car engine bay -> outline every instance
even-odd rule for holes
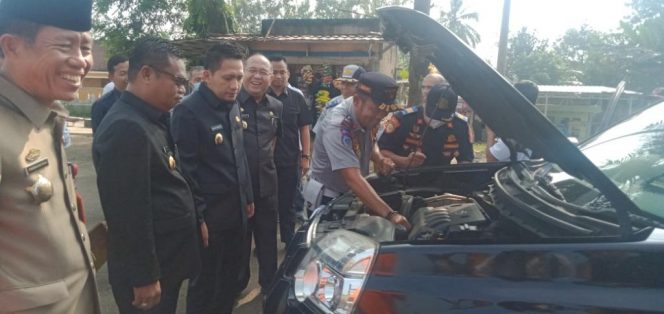
[[[605,219],[611,215],[595,215],[581,206],[565,203],[564,199],[547,200],[529,192],[535,188],[529,187],[528,168],[519,166],[514,169],[506,167],[499,170],[481,185],[474,184],[471,189],[466,190],[437,188],[435,184],[412,186],[396,184],[389,188],[383,187],[380,196],[392,209],[397,211],[407,218],[412,226],[411,230],[400,229],[387,220],[380,217],[370,215],[368,210],[357,197],[350,193],[341,196],[329,204],[314,226],[316,237],[340,229],[351,230],[373,238],[380,242],[386,242],[485,243],[530,243],[580,239],[607,240],[619,235],[620,228],[614,219]],[[448,182],[454,179],[442,173],[439,180]],[[645,226],[634,228],[635,234]],[[458,183],[456,186],[472,186]]]
[[[371,237],[380,242],[399,241],[403,240],[416,241],[440,240],[454,238],[467,237],[472,234],[476,237],[485,229],[491,221],[490,217],[475,198],[447,193],[430,195],[430,191],[401,190],[380,195],[393,209],[398,211],[411,222],[412,229],[408,231],[396,227],[386,219],[368,214],[367,210],[359,199],[351,195],[342,196],[329,206],[329,212],[323,215],[317,225],[317,236],[339,229],[352,230]]]

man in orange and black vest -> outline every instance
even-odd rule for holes
[[[472,146],[469,139],[468,123],[463,116],[455,112],[458,97],[449,85],[440,84],[433,86],[428,94],[425,106],[414,106],[397,112],[386,122],[383,133],[378,141],[378,145],[382,154],[393,160],[398,168],[405,169],[413,167],[445,165],[450,163],[452,159],[456,159],[457,163],[472,162],[474,157]]]

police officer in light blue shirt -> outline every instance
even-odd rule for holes
[[[360,76],[356,95],[330,110],[321,123],[313,149],[312,168],[310,180],[305,188],[305,199],[313,206],[326,203],[335,197],[350,190],[362,201],[372,214],[383,217],[398,225],[410,228],[410,224],[405,217],[390,208],[377,194],[364,177],[369,171],[369,161],[373,160],[376,169],[382,174],[388,174],[394,167],[394,163],[388,158],[382,156],[375,145],[374,138],[374,130],[387,114],[401,108],[395,102],[397,87],[395,80],[383,74],[375,72],[367,72]],[[315,187],[319,187],[318,196],[314,196]]]

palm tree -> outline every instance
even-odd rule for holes
[[[477,22],[478,20],[478,13],[476,12],[467,13],[463,7],[463,0],[451,0],[450,6],[450,10],[448,13],[441,9],[441,15],[440,22],[458,36],[462,40],[474,48],[480,40],[480,34],[473,28],[466,22],[473,20]]]

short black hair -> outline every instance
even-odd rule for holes
[[[159,69],[166,68],[170,63],[170,58],[182,59],[183,57],[182,52],[175,46],[166,40],[158,37],[149,36],[139,39],[137,42],[129,57],[129,81],[131,82],[135,80],[140,70],[144,66],[150,66]]]
[[[277,55],[268,57],[269,62],[278,62],[282,61],[287,64],[289,64],[288,63],[285,57],[280,55]]]
[[[189,72],[192,73],[195,71],[202,71],[206,69],[202,66],[198,65],[195,65],[190,67]]]
[[[226,59],[236,59],[243,60],[246,55],[246,49],[236,44],[224,41],[212,45],[208,50],[205,57],[205,61],[204,68],[213,73],[218,70],[221,66],[222,62]]]
[[[29,42],[32,43],[34,42],[39,32],[44,26],[44,25],[33,22],[15,18],[0,18],[0,35],[5,34],[10,34],[22,37]],[[0,57],[4,57],[3,49],[0,49]]]
[[[123,63],[129,60],[127,56],[123,55],[114,55],[108,60],[107,65],[107,69],[109,73],[109,74],[113,74],[115,70],[115,66],[121,63]]]
[[[535,104],[539,93],[539,89],[537,84],[532,81],[528,80],[523,80],[514,84],[514,87],[522,94],[533,104]]]

